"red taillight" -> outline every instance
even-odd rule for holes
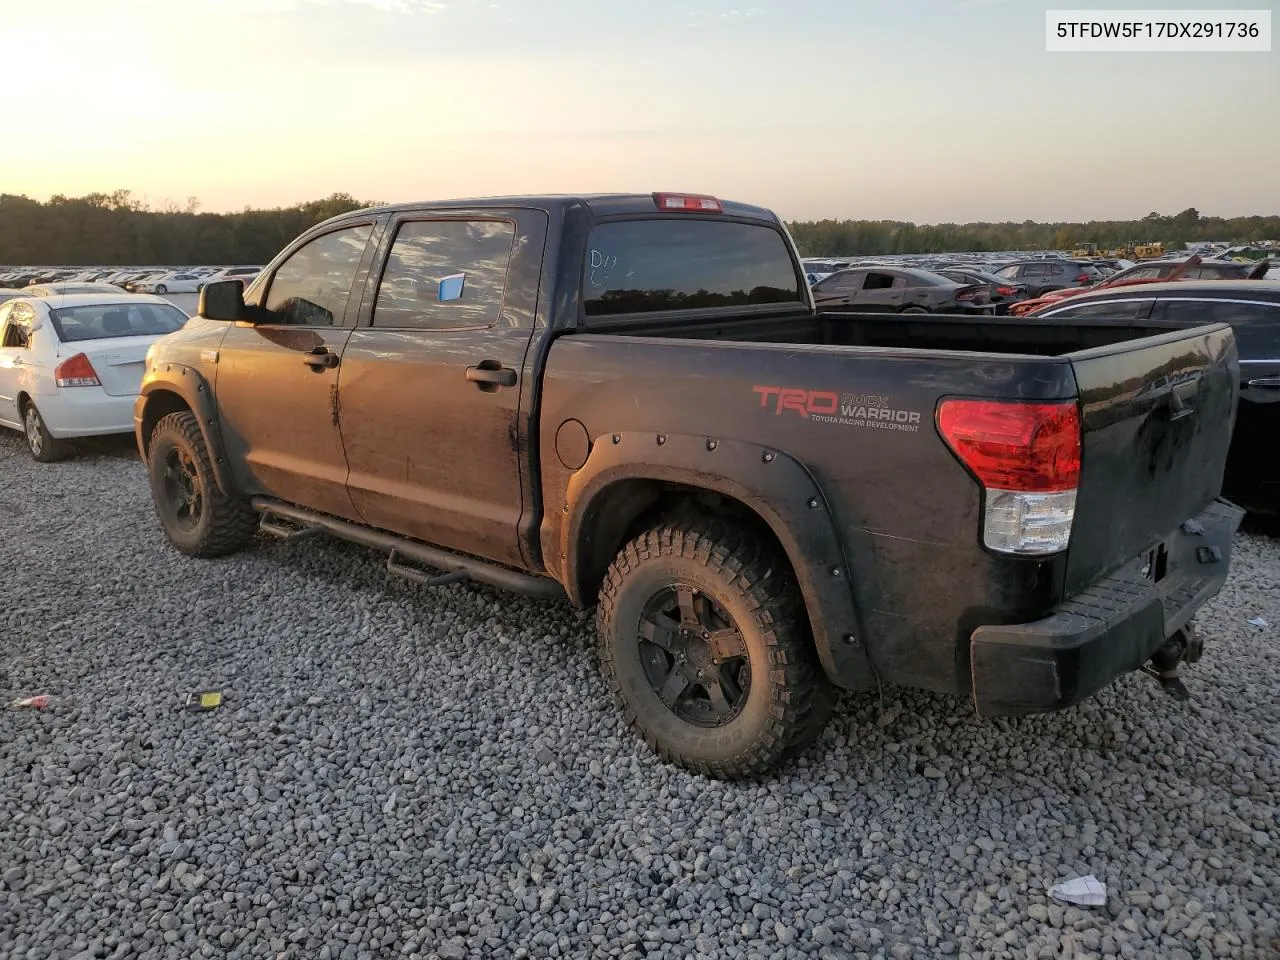
[[[1074,490],[1078,487],[1081,459],[1081,430],[1076,403],[1031,403],[955,399],[943,401],[938,408],[937,427],[947,444],[988,490],[1046,493]]]
[[[1075,278],[1075,282],[1086,282],[1090,280],[1090,276],[1085,273],[1081,273]]]
[[[997,286],[996,291],[999,295],[1006,296],[1011,296],[1015,294],[1015,288],[1008,286]]]
[[[714,197],[705,195],[665,193],[655,193],[654,197],[659,209],[665,211],[723,213],[723,207],[720,201]]]
[[[54,377],[57,387],[70,387],[101,386],[100,381],[88,357],[84,353],[79,353],[60,363],[54,370]]]

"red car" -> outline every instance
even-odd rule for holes
[[[1239,263],[1234,261],[1205,261],[1197,254],[1183,260],[1161,260],[1144,262],[1116,273],[1105,281],[1090,287],[1055,290],[1036,298],[1019,302],[1010,306],[1010,314],[1017,316],[1024,316],[1061,300],[1084,293],[1130,285],[1188,280],[1241,280],[1265,278],[1270,266],[1270,260],[1264,260],[1256,264]]]

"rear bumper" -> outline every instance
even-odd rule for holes
[[[38,409],[51,435],[57,438],[70,438],[133,432],[133,413],[136,395],[112,396],[99,387],[60,388],[36,399]]]
[[[1053,610],[1048,616],[1032,623],[982,626],[973,631],[970,645],[973,699],[980,715],[1012,715],[1048,712],[1078,704],[1125,673],[1138,669],[1177,631],[1187,625],[1200,607],[1219,592],[1228,575],[1232,539],[1244,513],[1236,506],[1220,499],[1158,546],[1165,550],[1164,577],[1157,582],[1143,574],[1150,558],[1145,553]]]

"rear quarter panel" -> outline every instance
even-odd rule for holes
[[[980,547],[980,488],[942,442],[934,427],[935,404],[945,396],[1001,397],[1033,400],[1074,398],[1076,385],[1068,363],[1053,359],[992,357],[984,354],[718,342],[585,334],[561,337],[551,347],[545,368],[540,422],[541,476],[545,509],[541,546],[549,567],[564,578],[560,544],[570,481],[574,474],[556,455],[556,432],[568,419],[582,422],[593,448],[615,433],[649,433],[665,433],[747,441],[786,453],[804,465],[820,485],[842,542],[870,658],[882,680],[961,693],[968,689],[967,635],[979,623],[1014,622],[1038,613],[1057,601],[1065,572],[1060,558],[1044,561],[995,557]],[[646,470],[643,455],[634,464],[638,476]]]

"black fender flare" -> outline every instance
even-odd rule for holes
[[[594,500],[616,482],[637,479],[676,483],[717,493],[740,502],[763,520],[783,547],[800,586],[818,656],[828,676],[840,687],[855,690],[874,689],[876,681],[853,591],[853,581],[836,524],[819,484],[802,462],[781,451],[745,441],[688,435],[631,432],[602,435],[593,445],[586,463],[570,477],[562,509],[566,517],[560,528],[560,552],[564,560],[564,582],[572,600],[581,604],[581,546],[591,531],[583,530]]]
[[[195,415],[210,457],[217,483],[221,491],[228,496],[238,496],[239,492],[228,470],[220,435],[216,428],[216,409],[212,386],[197,368],[181,363],[165,362],[143,383],[135,408],[135,437],[140,455],[147,461],[147,449],[150,437],[143,435],[147,409],[153,395],[170,392],[180,398]]]

